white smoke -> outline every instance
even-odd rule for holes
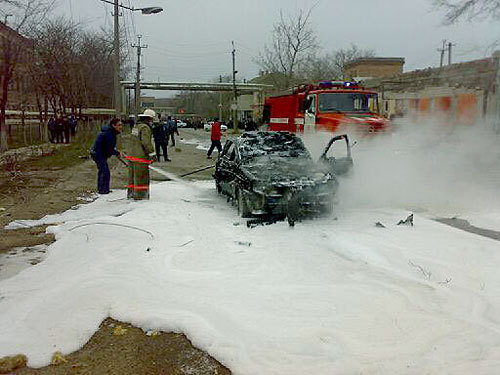
[[[401,119],[393,123],[394,131],[390,134],[378,134],[368,137],[357,137],[357,143],[353,149],[354,168],[352,175],[340,179],[339,201],[340,207],[356,208],[371,207],[392,207],[444,215],[458,215],[466,211],[483,211],[493,208],[500,208],[500,136],[485,122],[467,126],[447,124],[437,120],[426,120],[412,121],[408,119]],[[324,148],[330,136],[322,135],[304,138],[316,159]]]

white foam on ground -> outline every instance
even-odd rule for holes
[[[414,227],[395,226],[409,211],[391,208],[346,208],[337,213],[338,220],[328,218],[300,223],[293,229],[284,223],[248,229],[223,197],[217,195],[211,181],[187,185],[172,181],[152,185],[151,200],[134,202],[101,198],[81,208],[43,219],[38,223],[59,222],[63,224],[49,228],[58,240],[48,248],[48,256],[44,261],[0,283],[0,356],[25,353],[31,366],[46,366],[55,350],[65,354],[81,348],[108,315],[145,329],[185,332],[194,345],[206,351],[231,369],[234,374],[312,374],[357,373],[384,374],[461,373],[492,374],[500,367],[500,272],[500,242],[457,230],[416,215]],[[112,198],[125,197],[125,191],[117,191]],[[376,221],[384,222],[386,229],[374,227]]]
[[[36,246],[14,248],[5,253],[0,253],[0,280],[7,279],[30,267],[35,264],[37,264],[45,259],[46,253],[47,245],[34,245]]]

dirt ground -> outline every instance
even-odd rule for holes
[[[164,333],[148,336],[141,330],[126,323],[107,319],[101,324],[100,328],[82,349],[64,357],[66,362],[37,369],[24,368],[11,371],[11,374],[109,374],[131,375],[144,374],[230,374],[229,370],[207,354],[192,346],[189,340],[184,335],[175,333]],[[52,235],[46,234],[44,226],[29,229],[5,230],[3,226],[16,219],[38,219],[49,214],[60,213],[82,202],[81,198],[92,195],[96,190],[96,167],[92,161],[84,158],[85,154],[84,149],[75,151],[70,146],[60,145],[59,152],[67,152],[70,158],[75,158],[69,167],[65,167],[63,163],[40,163],[31,159],[8,165],[4,164],[0,165],[0,245],[0,253],[6,252],[13,248],[49,243],[54,240]],[[195,145],[181,143],[178,138],[177,146],[169,149],[172,162],[157,163],[153,165],[179,175],[213,164],[214,160],[206,160],[206,151],[197,149]],[[126,184],[127,169],[114,157],[111,163],[111,189],[124,189]],[[209,139],[209,134],[201,130],[180,129],[180,138],[192,140],[197,139]],[[201,173],[186,177],[190,179],[210,179],[213,170],[209,169]],[[128,329],[124,335],[113,335],[114,328],[118,325]],[[164,180],[165,177],[152,172],[152,180]]]

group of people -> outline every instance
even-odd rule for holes
[[[131,133],[122,137],[123,145],[127,151],[127,156],[123,155],[116,147],[117,137],[123,130],[123,123],[120,118],[113,118],[109,124],[102,127],[101,131],[97,136],[90,153],[97,166],[98,172],[97,184],[99,194],[108,194],[110,190],[110,174],[108,159],[114,155],[120,158],[125,157],[129,170],[127,198],[132,199],[149,199],[149,165],[156,160],[160,161],[162,155],[166,161],[171,161],[168,157],[168,149],[169,139],[175,147],[175,134],[179,135],[176,122],[169,116],[158,122],[155,111],[151,109],[146,109],[143,114],[138,115],[138,122],[132,129]],[[216,147],[220,155],[222,151],[221,136],[221,125],[216,117],[211,129],[211,145],[206,156],[210,160],[212,152]]]
[[[47,124],[48,129],[49,133],[49,139],[51,143],[70,143],[70,139],[75,137],[78,123],[75,115],[73,113],[68,117],[61,112],[57,112],[55,116],[53,114],[50,118]]]
[[[163,155],[165,161],[170,162],[171,160],[168,156],[168,144],[170,139],[174,148],[175,146],[175,134],[179,135],[177,124],[177,122],[170,117],[172,116],[167,116],[169,117],[164,118],[159,122],[153,122],[152,133],[155,145],[156,157],[159,162],[161,159],[161,155]],[[153,112],[155,111],[149,110]]]
[[[117,137],[123,130],[123,122],[118,118],[113,118],[109,125],[103,126],[94,143],[90,152],[92,158],[96,163],[98,171],[97,185],[99,194],[110,194],[110,173],[108,159],[114,155],[120,158],[125,157],[128,163],[129,171],[127,197],[131,199],[149,199],[149,166],[155,159],[159,161],[162,154],[166,161],[171,161],[168,157],[168,144],[170,139],[175,147],[175,134],[179,135],[176,122],[172,120],[170,116],[158,121],[154,110],[146,109],[143,114],[138,115],[138,122],[132,129],[131,133],[122,137],[123,145],[127,151],[126,157],[116,147]],[[153,149],[152,138],[155,146]]]

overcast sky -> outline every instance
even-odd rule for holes
[[[500,22],[487,20],[471,23],[464,21],[452,26],[442,26],[443,12],[434,10],[430,0],[206,0],[121,0],[124,5],[137,7],[160,6],[164,8],[164,13],[146,16],[136,12],[125,11],[120,19],[122,25],[126,27],[129,44],[136,41],[135,34],[141,34],[148,49],[143,50],[143,79],[158,81],[209,81],[222,74],[229,74],[231,70],[231,40],[235,41],[237,66],[239,78],[251,79],[257,75],[259,68],[253,60],[265,44],[269,43],[273,26],[279,16],[280,9],[292,14],[300,8],[307,9],[316,4],[311,17],[311,23],[318,36],[323,52],[331,52],[354,43],[360,47],[374,49],[378,57],[402,57],[406,58],[405,71],[409,71],[439,65],[439,54],[437,50],[445,38],[454,42],[453,62],[472,60],[492,55],[492,42],[500,39]],[[99,0],[59,0],[58,13],[62,13],[92,28],[112,26],[111,6]],[[131,54],[131,63],[135,65],[135,54]]]

